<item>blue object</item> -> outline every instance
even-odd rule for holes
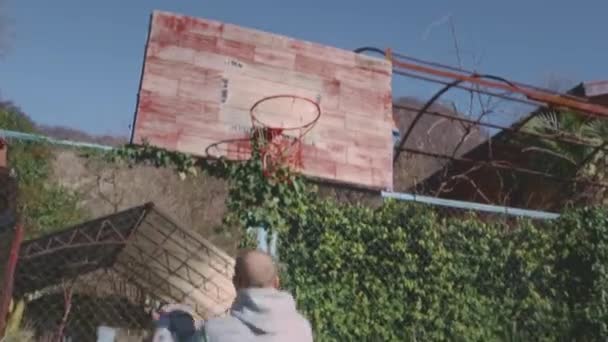
[[[204,341],[204,331],[196,329],[194,318],[187,312],[178,310],[165,313],[161,313],[159,319],[155,322],[157,329],[164,328],[170,332],[175,342],[197,342]]]
[[[56,139],[40,135],[26,133],[0,129],[0,137],[28,141],[43,142],[55,145],[61,145],[65,146],[87,148],[104,150],[108,151],[114,149],[114,147],[110,146],[91,143],[81,142],[77,142],[65,140]]]
[[[393,128],[392,130],[392,134],[394,145],[395,146],[397,146],[401,139],[401,137],[399,129]]]
[[[444,199],[439,198],[406,193],[382,192],[382,197],[415,202],[435,205],[454,208],[502,214],[513,216],[533,218],[536,219],[554,219],[559,218],[560,214],[556,213],[546,212],[515,208],[511,207],[490,205],[478,203]]]
[[[257,249],[265,252],[269,254],[274,258],[277,258],[278,254],[277,251],[278,235],[278,231],[273,231],[270,238],[270,244],[269,246],[268,232],[265,228],[261,227],[255,228],[249,228],[249,231],[255,230],[257,239]]]

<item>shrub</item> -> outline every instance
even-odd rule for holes
[[[78,195],[63,187],[52,180],[52,161],[53,155],[48,146],[38,142],[12,141],[9,150],[9,165],[14,168],[19,179],[19,207],[26,231],[27,237],[32,237],[77,223],[87,216],[78,205]],[[5,103],[0,103],[0,128],[35,134],[35,124],[17,108]]]
[[[361,206],[350,206],[319,198],[312,186],[295,176],[283,183],[263,177],[256,159],[233,167],[230,172],[232,184],[228,206],[231,210],[227,223],[245,228],[262,226],[280,233],[279,255],[283,270],[283,285],[295,295],[300,308],[311,321],[318,341],[376,340],[381,341],[515,341],[602,340],[608,337],[608,300],[605,294],[608,289],[608,214],[603,208],[575,210],[554,221],[536,222],[521,220],[514,226],[499,222],[488,223],[471,215],[465,218],[441,218],[429,207],[389,201],[376,210]]]
[[[545,222],[522,220],[515,223],[489,222],[472,214],[466,217],[440,218],[430,207],[388,201],[378,208],[344,204],[318,197],[315,187],[283,169],[277,177],[264,177],[259,158],[255,155],[250,161],[236,164],[218,162],[206,171],[227,175],[230,181],[226,226],[239,228],[260,227],[280,233],[279,252],[284,286],[295,295],[299,307],[311,321],[317,341],[597,341],[608,338],[608,272],[608,212],[603,208],[583,208],[569,211],[559,219]],[[144,149],[135,159],[152,157],[175,166],[176,170],[186,170],[193,165],[159,151]],[[251,245],[250,235],[244,233],[242,245]]]
[[[583,208],[566,213],[555,225],[555,236],[554,240],[556,253],[555,271],[557,278],[555,289],[567,311],[566,319],[568,323],[567,337],[588,340],[605,340],[608,335],[608,214],[605,209]]]

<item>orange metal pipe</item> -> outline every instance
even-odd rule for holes
[[[0,340],[4,335],[8,316],[8,312],[13,293],[14,279],[18,261],[20,248],[22,242],[24,238],[24,228],[19,222],[14,229],[15,229],[6,266],[4,274],[2,276],[0,284]],[[5,140],[0,138],[0,167],[6,168],[8,163],[7,158],[8,146]]]
[[[386,49],[386,55],[393,65],[393,67],[398,67],[417,72],[454,80],[460,80],[483,86],[512,92],[521,94],[534,101],[545,103],[551,106],[572,109],[591,114],[596,116],[608,118],[608,107],[600,105],[589,103],[583,100],[578,100],[570,96],[566,97],[539,90],[519,86],[515,86],[491,80],[481,78],[474,75],[462,74],[455,72],[398,60],[393,57],[390,49]]]
[[[2,295],[0,298],[0,337],[4,336],[8,315],[9,307],[12,299],[15,273],[16,272],[21,244],[24,239],[24,230],[22,224],[17,224],[11,245],[8,262],[3,276],[2,289]]]
[[[7,143],[1,137],[0,140],[0,167],[7,167]]]

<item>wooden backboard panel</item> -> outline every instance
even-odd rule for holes
[[[227,139],[247,138],[252,126],[249,110],[255,102],[267,96],[288,94],[306,97],[319,103],[322,111],[320,119],[304,141],[301,171],[308,176],[377,189],[392,189],[392,131],[391,66],[388,61],[358,54],[348,51],[219,22],[155,11],[152,16],[132,140],[135,144],[145,140],[157,146],[205,157],[206,146]]]

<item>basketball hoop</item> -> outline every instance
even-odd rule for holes
[[[299,170],[302,165],[302,139],[310,131],[320,118],[321,112],[319,104],[311,99],[295,95],[274,95],[259,100],[251,107],[252,141],[261,160],[263,171],[265,176],[275,175],[280,170],[286,168],[293,170]]]
[[[248,160],[251,156],[252,149],[251,148],[251,137],[221,140],[211,144],[205,148],[205,156],[209,158],[219,160],[224,158],[235,161],[243,161]]]

